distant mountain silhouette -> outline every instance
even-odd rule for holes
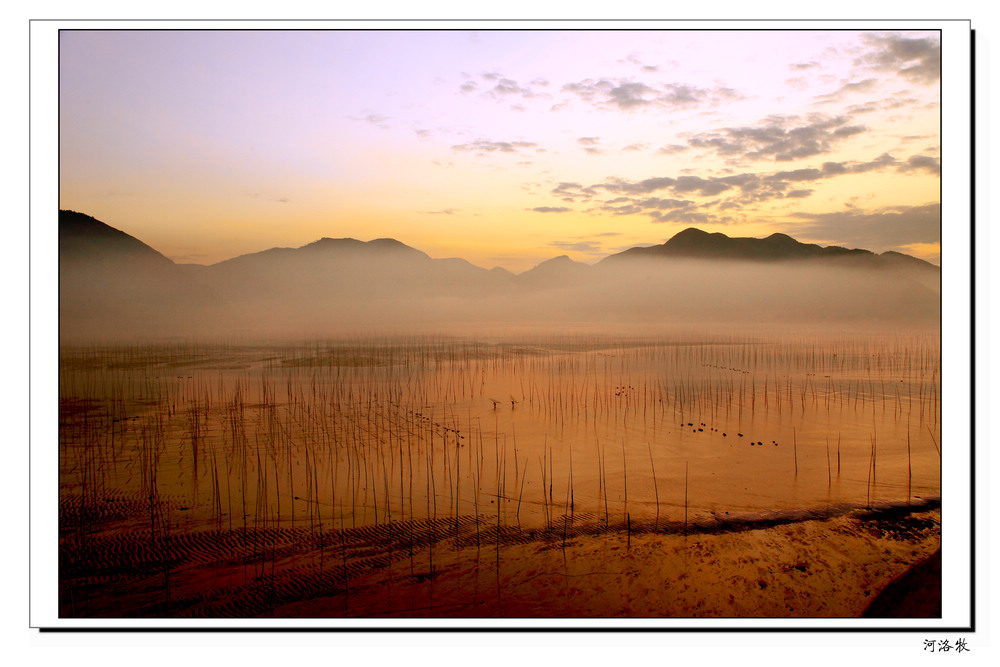
[[[542,262],[529,270],[517,275],[517,284],[530,288],[550,288],[575,284],[586,278],[593,270],[592,266],[573,260],[564,254]]]
[[[60,331],[66,338],[252,334],[290,336],[325,335],[356,324],[401,329],[416,325],[447,327],[455,323],[544,323],[712,322],[726,324],[783,321],[935,322],[940,314],[940,268],[907,255],[804,244],[782,233],[757,240],[687,229],[658,246],[632,248],[589,266],[560,255],[517,275],[501,268],[483,269],[459,258],[435,259],[394,239],[323,238],[298,248],[274,248],[209,265],[178,265],[137,239],[79,212],[61,211],[60,216]]]
[[[338,239],[324,238],[299,248],[276,248],[227,260],[207,267],[206,275],[225,293],[267,296],[285,291],[288,297],[295,298],[304,293],[347,293],[351,296],[367,295],[375,297],[390,296],[428,295],[428,290],[443,294],[455,295],[486,288],[503,282],[502,276],[471,264],[462,258],[433,259],[424,253],[393,239],[377,239],[366,242],[348,238]]]
[[[823,246],[802,243],[785,234],[775,233],[765,238],[731,237],[721,233],[709,233],[693,227],[680,232],[663,244],[647,247],[636,247],[605,258],[602,262],[613,262],[640,257],[646,258],[655,257],[752,260],[765,261],[851,257],[869,259],[877,257],[871,250],[849,249],[837,246]]]
[[[60,263],[64,266],[68,262],[103,260],[143,262],[164,267],[173,265],[172,261],[141,241],[88,215],[74,211],[64,210],[59,213],[59,247]]]
[[[260,252],[243,255],[212,265],[216,267],[230,267],[237,264],[264,261],[280,262],[286,259],[301,260],[311,256],[349,258],[366,258],[375,259],[392,257],[406,261],[430,261],[431,257],[394,239],[382,238],[364,242],[351,238],[341,238],[335,239],[325,237],[299,248],[274,248]]]
[[[59,252],[60,334],[64,339],[98,337],[115,331],[124,337],[196,334],[206,323],[226,315],[228,306],[208,287],[194,280],[171,260],[137,239],[87,215],[73,211],[59,211]]]

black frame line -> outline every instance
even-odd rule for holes
[[[969,465],[970,498],[970,616],[969,626],[937,627],[532,627],[532,626],[336,626],[336,627],[299,626],[261,626],[261,627],[217,626],[170,627],[170,626],[30,626],[32,562],[29,556],[29,626],[41,633],[942,633],[942,632],[976,632],[976,30],[971,25],[971,19],[456,19],[456,18],[387,19],[163,19],[162,23],[338,23],[338,24],[394,22],[393,23],[519,23],[521,22],[575,24],[575,23],[643,23],[662,24],[727,22],[726,23],[822,23],[854,22],[907,24],[906,23],[968,23],[970,36],[970,194],[969,230],[970,230],[970,465]],[[31,197],[28,207],[29,245],[28,341],[29,366],[28,388],[29,425],[29,552],[32,545],[30,516],[32,431],[30,415],[32,414]],[[30,19],[28,22],[29,55],[31,51],[31,23],[149,23],[150,19]],[[695,28],[693,32],[864,31],[864,28],[821,28],[744,29],[744,28]],[[587,28],[580,31],[601,32],[670,32],[676,30],[652,27],[651,28],[616,28],[612,30]],[[485,33],[515,30],[521,32],[573,31],[559,28],[477,28]],[[28,186],[31,193],[31,76],[28,81],[29,105],[29,164]],[[186,28],[112,28],[111,31],[182,31]],[[245,31],[307,31],[307,28],[247,28]],[[943,112],[939,113],[939,135],[944,146]],[[337,617],[316,617],[309,620],[339,622]],[[940,104],[943,106],[943,81],[938,82]],[[747,617],[740,620],[768,621],[768,617]],[[645,617],[642,620],[683,620],[667,618]],[[60,28],[57,34],[63,30],[95,30],[90,28]],[[939,201],[943,199],[943,178],[939,185]],[[518,620],[556,621],[544,617]],[[412,28],[393,28],[386,31],[413,31]],[[245,29],[217,28],[220,33]],[[943,331],[943,313],[939,319],[939,331]],[[463,617],[461,620],[480,621],[485,619]],[[359,33],[373,29],[349,28]],[[846,618],[821,619],[838,621],[853,620]],[[425,618],[429,623],[446,619]],[[942,28],[936,29],[943,42]],[[206,28],[191,29],[197,31],[211,31]],[[61,109],[55,115],[61,121]],[[447,31],[457,31],[459,28],[448,28]],[[57,55],[62,45],[57,43]],[[591,617],[581,620],[601,620]],[[800,620],[815,620],[812,616]],[[231,619],[237,622],[248,619]],[[942,380],[946,369],[942,368]]]

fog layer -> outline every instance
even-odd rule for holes
[[[519,275],[476,267],[461,259],[434,259],[391,238],[365,242],[348,239],[324,239],[298,249],[274,249],[209,266],[177,265],[139,241],[81,214],[62,212],[60,248],[60,331],[63,342],[109,339],[229,336],[322,337],[367,330],[448,332],[454,329],[506,330],[524,326],[593,326],[619,329],[630,326],[859,325],[936,326],[940,316],[939,268],[903,255],[856,252],[793,258],[686,254],[678,247],[672,252],[624,253],[592,266],[557,257]]]

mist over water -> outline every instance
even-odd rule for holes
[[[139,240],[83,214],[64,210],[60,215],[60,334],[63,343],[145,339],[254,337],[283,339],[335,337],[359,332],[488,333],[503,330],[579,328],[626,332],[630,327],[713,328],[816,326],[936,326],[940,316],[940,269],[907,256],[806,245],[780,234],[763,239],[740,239],[688,229],[661,246],[626,251],[590,266],[559,256],[520,274],[479,268],[461,259],[435,259],[396,240],[323,239],[299,248],[276,248],[207,266],[176,264]]]
[[[572,273],[555,271],[539,280],[485,271],[467,264],[447,265],[428,258],[383,257],[334,261],[324,257],[292,257],[234,265],[181,268],[178,281],[165,281],[160,273],[134,270],[126,277],[101,263],[81,268],[65,267],[61,289],[61,332],[64,342],[142,338],[253,336],[257,338],[319,338],[371,331],[440,333],[578,327],[618,331],[639,327],[869,326],[935,326],[940,315],[939,290],[908,275],[881,268],[813,261],[769,263],[712,260],[630,261],[627,266],[577,266]]]

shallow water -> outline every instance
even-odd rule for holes
[[[576,337],[464,340],[437,338],[331,341],[273,345],[160,345],[62,349],[60,369],[60,463],[61,529],[69,530],[84,517],[124,517],[162,531],[247,527],[343,528],[431,518],[478,516],[483,522],[539,527],[559,523],[565,514],[580,522],[692,522],[715,516],[917,500],[940,495],[940,416],[940,351],[935,335],[709,337],[678,339]]]

